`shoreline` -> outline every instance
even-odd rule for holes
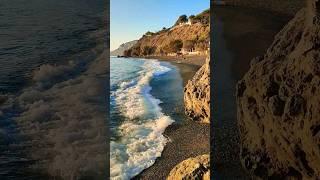
[[[194,157],[205,154],[210,154],[210,145],[209,141],[210,135],[210,125],[197,122],[187,118],[184,122],[180,123],[174,123],[167,127],[163,135],[170,139],[166,145],[161,155],[161,157],[157,158],[154,164],[140,173],[140,174],[133,178],[133,180],[138,180],[161,179],[166,179],[170,172],[176,165],[185,160],[189,158]]]
[[[184,114],[184,120],[181,122],[175,122],[171,125],[166,128],[163,134],[165,137],[169,138],[169,141],[166,145],[161,155],[161,157],[157,158],[154,164],[140,173],[140,174],[133,178],[137,180],[143,179],[147,180],[152,179],[166,179],[172,169],[178,164],[184,160],[196,156],[210,153],[210,125],[208,124],[200,123],[192,120]],[[194,63],[182,62],[178,62],[182,60],[177,58],[171,59],[167,57],[162,57],[161,59],[157,57],[150,57],[147,59],[155,59],[168,62],[177,67],[181,76],[183,80],[183,86],[186,86],[187,81],[191,79],[201,66]]]
[[[137,58],[152,59],[158,59],[156,60],[171,62],[179,64],[186,64],[190,65],[201,66],[205,63],[206,57],[206,55],[190,55],[182,57],[172,56],[153,56],[139,57]]]

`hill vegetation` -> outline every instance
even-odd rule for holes
[[[180,52],[182,48],[188,50],[205,51],[209,48],[210,34],[210,10],[208,9],[197,15],[192,15],[188,17],[185,15],[181,15],[177,20],[174,25],[170,28],[164,28],[156,32],[151,32],[149,31],[144,34],[133,47],[124,51],[124,56],[132,57],[155,55],[166,55],[170,53],[175,53]]]

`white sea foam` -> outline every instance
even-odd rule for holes
[[[105,82],[106,76],[101,76],[105,71],[106,63],[105,59],[108,55],[107,49],[103,53],[99,52],[96,59],[92,59],[85,72],[73,78],[64,77],[65,73],[74,70],[78,66],[73,64],[61,65],[43,65],[37,70],[35,70],[33,78],[34,82],[32,86],[23,89],[21,94],[16,97],[13,96],[8,99],[4,105],[0,106],[0,111],[9,109],[18,106],[22,113],[14,119],[17,124],[18,131],[26,137],[26,143],[31,145],[29,150],[31,158],[39,160],[36,164],[32,165],[35,171],[43,171],[55,177],[66,179],[80,179],[84,177],[100,178],[104,176],[106,160],[105,143],[106,139],[105,132],[105,124],[106,116],[104,95],[106,87]],[[48,89],[41,88],[43,83],[51,84]],[[54,81],[59,83],[50,83]]]
[[[111,142],[111,155],[110,160],[111,170],[110,174],[112,179],[129,179],[137,175],[145,169],[151,166],[155,162],[156,158],[160,157],[168,139],[163,136],[164,131],[173,121],[170,117],[163,114],[160,105],[161,101],[150,94],[152,88],[149,84],[152,79],[157,77],[170,71],[172,69],[161,65],[157,60],[149,60],[144,63],[142,71],[139,72],[140,76],[136,82],[132,81],[127,83],[126,82],[121,84],[119,89],[115,92],[116,102],[121,112],[127,119],[118,129],[119,135],[122,136],[120,140]]]

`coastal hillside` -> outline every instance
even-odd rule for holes
[[[206,51],[209,46],[210,20],[210,10],[206,10],[196,16],[192,15],[188,17],[185,15],[180,16],[173,26],[169,28],[164,28],[157,32],[151,32],[149,31],[144,34],[132,48],[125,52],[124,56],[138,56],[161,55],[167,55],[170,53],[176,53],[183,49],[187,51]]]
[[[132,41],[124,43],[121,45],[115,50],[110,52],[110,55],[113,56],[122,56],[124,55],[124,51],[128,50],[129,49],[137,43],[137,40],[133,40],[135,41]]]
[[[320,140],[320,117],[319,112],[320,96],[320,64],[319,60],[320,54],[320,30],[319,5],[318,1],[313,1],[309,0],[308,9],[301,10],[279,33],[265,55],[256,58],[252,60],[250,69],[238,84],[237,91],[237,98],[238,116],[241,144],[241,152],[240,156],[243,166],[254,175],[264,179],[318,179],[320,176],[320,152],[319,148]]]

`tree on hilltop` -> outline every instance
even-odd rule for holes
[[[186,15],[181,15],[178,19],[175,24],[175,26],[181,24],[179,23],[184,23],[188,22],[188,19]]]

